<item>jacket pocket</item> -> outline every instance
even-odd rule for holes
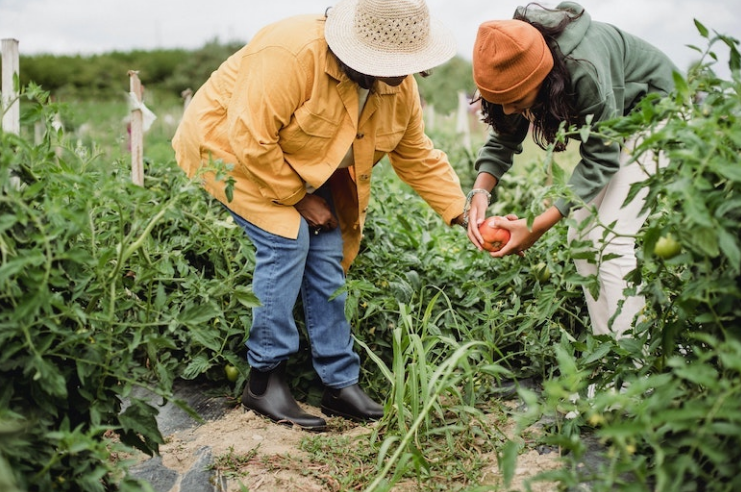
[[[323,115],[316,114],[299,107],[290,123],[280,131],[279,144],[285,154],[295,154],[300,153],[306,155],[314,154],[317,158],[325,154],[329,146],[340,129],[340,118],[333,120]]]

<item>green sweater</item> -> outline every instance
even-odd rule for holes
[[[592,115],[592,125],[629,113],[646,94],[655,93],[666,95],[674,89],[673,72],[679,70],[665,54],[645,41],[608,24],[594,21],[581,6],[573,2],[563,2],[558,5],[559,12],[540,10],[528,11],[528,19],[547,25],[556,24],[564,15],[583,13],[578,19],[570,24],[557,40],[571,76],[572,86],[576,94],[576,108],[583,123],[588,115]],[[593,135],[580,144],[580,160],[574,170],[569,182],[576,195],[586,202],[592,200],[603,188],[619,168],[620,145],[616,142],[606,142]],[[509,137],[492,132],[479,153],[475,166],[478,171],[489,173],[498,179],[512,167],[513,155],[522,152],[522,143],[528,134],[529,121],[522,116],[517,132]],[[560,199],[555,205],[563,216],[567,215],[573,204]]]

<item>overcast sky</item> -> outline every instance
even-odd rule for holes
[[[337,0],[0,0],[0,39],[17,38],[21,54],[87,54],[138,49],[169,48],[198,48],[210,40],[247,42],[263,25],[293,14],[322,12]],[[611,23],[643,38],[665,51],[683,71],[699,56],[685,45],[690,44],[705,48],[706,44],[697,32],[692,19],[696,19],[712,30],[741,39],[741,0],[580,0],[593,19]],[[527,2],[513,0],[427,0],[431,13],[445,22],[457,36],[459,54],[469,60],[478,25],[485,20],[511,18],[515,8]],[[723,60],[727,59],[727,50],[718,46],[716,52]],[[542,6],[556,6],[556,1],[541,1]],[[724,67],[717,67],[718,73],[727,73]]]

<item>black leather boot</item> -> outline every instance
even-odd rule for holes
[[[384,415],[384,411],[382,406],[375,402],[367,395],[363,391],[358,384],[339,389],[326,388],[322,398],[321,407],[323,414],[330,416],[338,416],[359,422],[374,421],[381,419]]]
[[[314,431],[323,431],[326,427],[326,422],[323,418],[304,412],[299,406],[291,394],[285,379],[285,362],[269,372],[260,372],[252,369],[241,399],[243,405],[258,414],[268,418],[276,423],[290,426],[295,425],[305,430]]]

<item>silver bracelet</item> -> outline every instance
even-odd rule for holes
[[[491,193],[487,190],[480,188],[474,188],[467,194],[463,214],[463,226],[466,230],[468,228],[469,220],[469,212],[473,196],[476,194],[482,193],[486,195],[487,201],[487,206],[490,202],[491,198]]]

